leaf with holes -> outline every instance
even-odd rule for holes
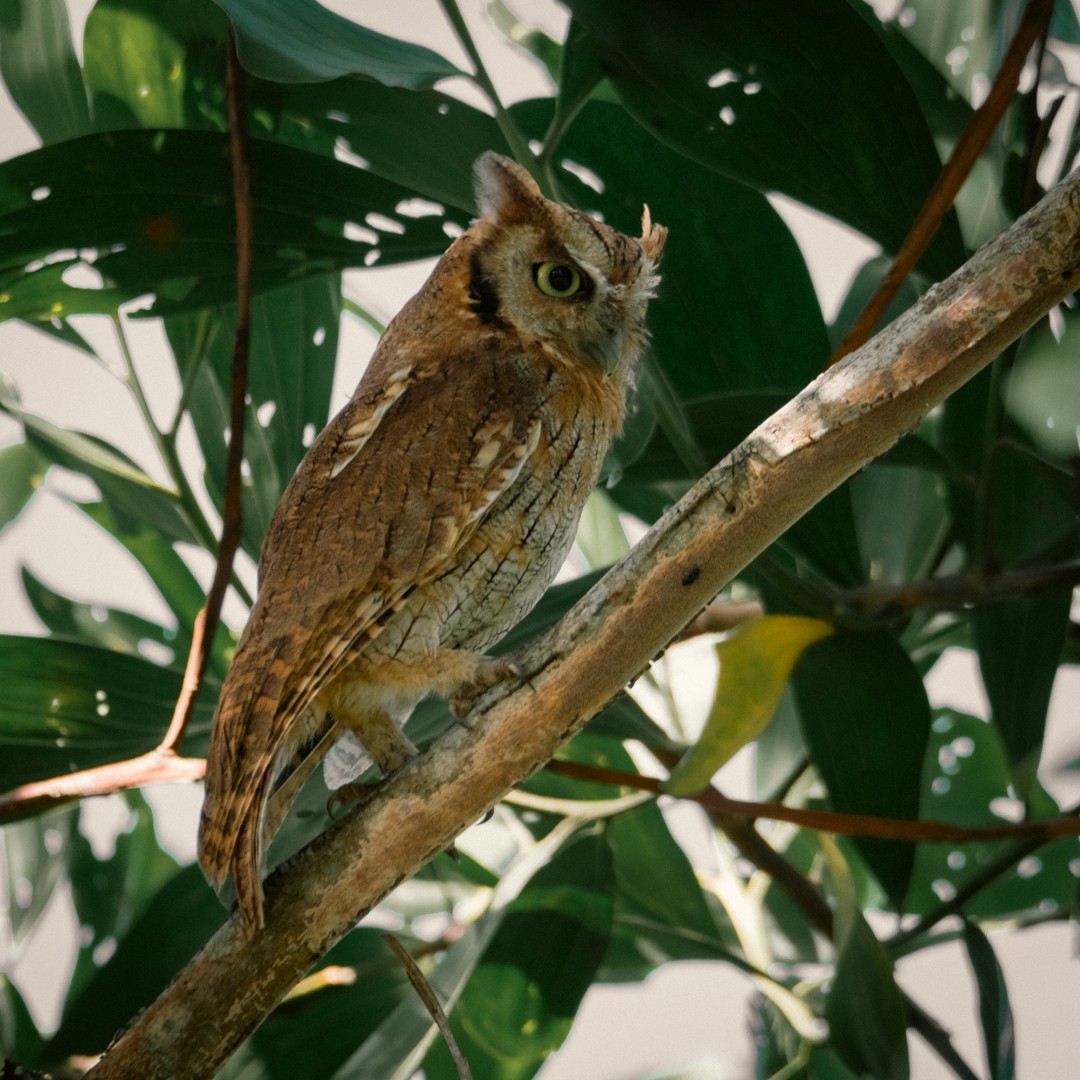
[[[573,17],[588,30],[624,105],[656,138],[691,158],[764,191],[779,191],[854,226],[896,252],[942,166],[912,87],[882,41],[846,0],[820,0],[812,5],[791,4],[785,0],[759,0],[751,4],[720,5],[680,3],[661,12],[647,0],[627,0],[614,6],[598,0],[570,0]],[[948,215],[922,261],[938,278],[951,272],[963,258],[964,249],[955,215]],[[881,122],[884,102],[891,121]]]
[[[0,266],[0,317],[40,320],[80,311],[113,311],[119,301],[154,295],[154,314],[193,310],[226,302],[235,296],[235,230],[227,136],[213,132],[177,131],[119,131],[87,136],[41,149],[0,164],[0,228],[9,239]],[[393,263],[440,255],[449,242],[444,226],[464,229],[468,218],[460,213],[410,218],[396,209],[415,192],[352,165],[276,143],[254,140],[250,146],[256,265],[252,285],[257,292],[345,267]],[[48,279],[48,289],[38,287],[41,275]]]

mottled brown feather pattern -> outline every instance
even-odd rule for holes
[[[391,323],[352,398],[311,447],[276,510],[262,556],[259,594],[223,689],[211,738],[200,844],[201,867],[217,887],[232,873],[241,910],[251,925],[263,923],[261,874],[264,848],[304,778],[341,732],[352,732],[384,772],[398,767],[414,750],[399,727],[426,692],[452,695],[505,669],[482,654],[534,605],[562,563],[610,441],[621,429],[633,362],[645,341],[644,315],[666,233],[647,222],[641,240],[626,237],[580,213],[545,201],[522,168],[491,153],[477,163],[477,194],[482,216],[446,253],[423,288]],[[575,269],[581,285],[571,296],[555,297],[541,289],[538,268],[549,262]]]

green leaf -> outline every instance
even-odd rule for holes
[[[291,145],[329,155],[342,152],[358,155],[373,174],[408,188],[411,193],[437,202],[434,207],[414,198],[405,200],[405,211],[420,217],[443,213],[450,206],[470,217],[475,211],[472,184],[472,166],[478,156],[489,148],[508,155],[510,150],[492,116],[453,97],[433,91],[415,91],[352,80],[324,84],[300,84],[284,87],[256,83],[252,88],[252,108],[263,106],[269,115],[279,117],[273,136]],[[402,130],[409,131],[409,139],[401,140]]]
[[[1075,363],[1077,342],[1080,338],[1080,318],[1064,308],[1064,330],[1059,341],[1046,319],[1024,335],[1016,364],[1010,372],[1006,397],[1006,406],[1010,414],[1023,428],[1036,447],[1052,458],[1066,460],[1076,455],[1078,433],[1080,429],[1080,367]]]
[[[602,836],[592,832],[572,840],[537,874],[507,909],[500,925],[451,1017],[478,1050],[498,1064],[514,1062],[513,1076],[529,1076],[565,1040],[581,1000],[592,982],[607,948],[612,926],[614,873],[611,853]]]
[[[139,791],[129,791],[118,797],[130,807],[129,820],[116,836],[114,850],[100,859],[83,833],[75,834],[70,876],[73,902],[81,931],[75,969],[67,997],[72,998],[100,967],[100,950],[107,950],[128,934],[137,917],[158,891],[179,869],[175,860],[158,846],[153,812]]]
[[[346,75],[359,75],[389,85],[416,89],[429,86],[438,79],[467,74],[431,50],[364,28],[310,0],[214,0],[227,14],[236,34],[238,55],[246,68],[258,77],[283,83],[331,80]]]
[[[914,93],[883,42],[845,0],[822,0],[812,5],[794,5],[783,0],[759,0],[755,4],[711,5],[680,3],[660,14],[647,0],[634,0],[613,6],[598,0],[571,0],[572,15],[588,30],[625,107],[661,141],[693,159],[760,189],[779,191],[858,228],[892,251],[897,251],[942,165]],[[954,270],[965,254],[955,216],[949,214],[927,252],[924,263],[939,278]],[[889,102],[890,123],[881,123],[882,101]]]
[[[5,672],[0,697],[0,792],[30,782],[129,758],[152,750],[167,729],[181,682],[181,673],[159,667],[139,658],[90,646],[60,640],[0,635],[0,669]],[[183,748],[187,753],[204,753],[212,714],[212,705],[199,704]],[[217,685],[211,681],[206,698],[216,697]]]
[[[49,466],[48,462],[30,443],[22,442],[0,448],[0,533],[18,517],[43,482]]]
[[[20,946],[36,924],[56,885],[67,873],[72,854],[74,818],[71,808],[62,808],[29,820],[10,822],[4,826],[0,834],[8,896],[0,908],[9,925],[12,945]]]
[[[13,99],[45,143],[52,143],[83,134],[91,128],[85,88],[72,43],[67,7],[64,0],[8,0],[0,9],[0,72]]]
[[[87,978],[80,991],[68,1001],[59,1028],[48,1042],[43,1055],[46,1060],[58,1060],[74,1054],[99,1055],[113,1038],[148,1002],[152,1002],[227,917],[197,866],[191,865],[174,874],[150,899],[105,964]]]
[[[1016,798],[1002,742],[995,728],[979,718],[951,710],[937,710],[933,722],[924,775],[921,818],[961,825],[993,824],[1012,819],[1022,810]],[[1052,912],[1068,910],[1076,893],[1076,878],[1069,867],[1080,855],[1080,839],[1066,837],[1043,846],[1037,853],[1017,858],[1018,864],[981,889],[964,907],[969,916],[984,919],[1007,920],[1043,917]],[[1004,841],[961,844],[920,844],[905,908],[916,915],[930,911],[953,896],[1007,849]],[[1047,817],[1060,813],[1057,804],[1036,784],[1029,793],[1032,817]]]
[[[855,903],[854,887],[839,852],[833,847],[831,856],[827,853],[836,889],[835,943],[838,953],[825,1013],[830,1029],[830,1044],[853,1072],[879,1080],[908,1080],[910,1072],[906,1034],[906,1015],[902,996],[896,984],[891,961]]]
[[[108,649],[142,656],[168,666],[182,666],[190,643],[186,637],[130,612],[74,601],[51,590],[23,566],[21,573],[23,588],[32,607],[52,636],[72,639]]]
[[[930,728],[930,710],[923,684],[909,657],[892,636],[881,630],[864,633],[838,633],[805,653],[793,677],[803,734],[812,760],[825,783],[834,810],[914,821],[918,817],[922,770]],[[911,844],[860,838],[858,848],[897,909],[902,905],[913,867],[914,851]]]
[[[348,935],[317,963],[310,975],[284,1006],[272,1012],[219,1075],[219,1080],[237,1080],[251,1076],[253,1060],[258,1063],[258,1075],[265,1080],[293,1080],[298,1077],[330,1077],[344,1064],[360,1044],[385,1021],[404,997],[414,995],[399,960],[390,952],[378,930],[359,928]],[[402,943],[421,951],[428,943],[408,938]]]
[[[1071,469],[1048,462],[1017,439],[997,444],[992,455],[988,505],[989,547],[996,563],[1007,568],[1030,566],[1039,562],[1068,558],[1080,553],[1080,497]]]
[[[1015,1073],[1015,1034],[1013,1017],[1003,973],[990,943],[986,936],[975,923],[965,919],[963,926],[963,938],[979,993],[979,1012],[990,1080],[1013,1080]]]
[[[850,480],[849,486],[856,533],[864,566],[865,580],[876,585],[895,584],[919,580],[931,574],[948,533],[950,524],[946,482],[942,477],[924,468],[875,465],[864,470]]]
[[[46,319],[79,311],[114,311],[117,301],[155,294],[154,314],[188,311],[225,302],[235,296],[235,235],[227,136],[218,133],[190,131],[120,131],[82,137],[9,160],[0,165],[0,227],[10,240],[0,267],[0,318]],[[468,224],[462,214],[411,217],[397,210],[414,192],[352,165],[276,143],[254,140],[251,145],[252,196],[256,250],[253,286],[257,292],[345,267],[408,261],[441,254],[448,242],[443,223]],[[88,261],[103,280],[101,290],[65,284],[61,276]]]
[[[103,131],[133,127],[170,128],[215,126],[203,101],[201,110],[195,102],[206,96],[206,84],[217,87],[216,114],[223,113],[220,91],[225,65],[226,21],[221,12],[206,0],[189,0],[182,4],[160,4],[152,0],[98,0],[88,15],[84,37],[85,79],[92,96],[96,128]]]
[[[170,539],[198,543],[197,537],[177,495],[153,481],[144,471],[123,453],[100,438],[77,431],[62,428],[21,408],[9,398],[0,397],[0,410],[23,423],[27,442],[42,459],[88,476],[97,484],[105,501],[118,512],[145,522]]]
[[[1072,590],[1065,588],[1033,595],[977,605],[973,621],[981,674],[991,706],[993,722],[1000,734],[1013,770],[1014,781],[1023,797],[1034,778],[1039,761],[1050,698],[1066,638],[1069,633]]]
[[[83,503],[78,506],[86,516],[115,539],[133,556],[146,572],[177,620],[174,639],[169,636],[173,628],[167,628],[163,644],[173,649],[175,655],[184,659],[191,639],[195,620],[205,601],[205,592],[172,544],[136,517],[127,515],[104,503]],[[234,652],[236,639],[224,625],[219,625],[211,650],[211,670],[223,679]]]
[[[257,563],[274,509],[311,441],[327,422],[339,335],[341,299],[339,274],[311,279],[253,298],[250,349],[256,360],[250,371],[243,471],[243,547]],[[233,306],[224,309],[167,319],[165,324],[182,382],[190,386],[187,403],[206,465],[206,486],[220,514],[222,508],[227,454],[224,434],[229,422],[229,401],[235,316]]]
[[[605,833],[614,862],[615,902],[612,946],[605,958],[601,979],[608,981],[644,978],[662,959],[733,959],[737,947],[729,927],[722,934],[693,868],[682,849],[676,844],[656,803],[649,802],[612,818]]]

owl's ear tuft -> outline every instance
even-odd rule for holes
[[[496,219],[504,223],[518,222],[534,215],[538,203],[544,200],[536,183],[526,170],[514,161],[488,150],[478,158],[474,167],[475,192],[478,207],[483,217]]]

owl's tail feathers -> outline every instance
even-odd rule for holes
[[[261,877],[264,809],[272,781],[272,769],[281,739],[282,724],[276,723],[296,642],[284,637],[268,649],[251,649],[243,653],[247,630],[238,647],[238,658],[230,669],[215,716],[207,759],[205,797],[199,829],[199,862],[206,878],[220,894],[231,872],[241,910],[248,925],[263,926]]]

